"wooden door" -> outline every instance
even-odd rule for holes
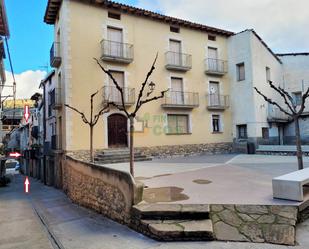
[[[109,45],[108,47],[110,56],[119,57],[123,57],[123,34],[121,29],[111,28],[113,27],[108,27],[107,34],[107,38],[109,41]]]
[[[209,65],[208,65],[210,70],[213,71],[218,71],[218,54],[217,48],[208,47],[208,61]]]
[[[171,99],[173,104],[184,104],[184,99],[183,86],[183,82],[182,78],[172,78],[171,81],[171,90],[172,88],[171,95],[172,93]]]
[[[182,65],[181,50],[181,42],[179,41],[174,40],[170,40],[170,51],[172,52],[171,57],[171,61],[173,65],[177,65],[180,66]]]
[[[111,147],[127,147],[128,145],[127,140],[127,121],[126,117],[120,114],[113,114],[108,117],[108,146]]]
[[[210,101],[212,105],[219,106],[220,104],[220,95],[219,82],[210,82],[209,90],[210,94]]]
[[[108,90],[109,97],[108,99],[116,103],[121,103],[121,95],[119,91],[115,86],[111,78],[109,76],[109,92]],[[118,71],[110,71],[113,76],[117,82],[120,87],[124,89],[124,96],[126,102],[126,100],[127,95],[124,88],[124,72]]]

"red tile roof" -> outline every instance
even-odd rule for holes
[[[123,13],[139,16],[150,19],[170,24],[186,27],[193,29],[215,34],[226,36],[230,36],[234,34],[233,32],[204,25],[168,16],[157,13],[128,5],[122,4],[107,0],[78,0],[82,1],[97,5],[106,9],[111,9],[119,11]],[[55,24],[55,21],[62,2],[62,0],[48,0],[48,2],[44,18],[44,21],[48,24]]]

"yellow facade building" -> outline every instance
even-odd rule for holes
[[[137,115],[135,129],[135,143],[136,147],[158,150],[165,148],[188,151],[193,153],[199,150],[229,150],[232,142],[232,119],[229,103],[230,87],[227,64],[227,38],[234,33],[231,32],[162,15],[145,10],[109,1],[49,0],[45,15],[45,22],[54,25],[55,39],[51,52],[51,63],[55,70],[54,80],[59,104],[55,105],[57,127],[56,131],[59,135],[60,145],[64,151],[85,150],[89,148],[89,128],[82,121],[79,115],[64,107],[64,104],[68,104],[90,115],[90,95],[99,89],[95,102],[95,111],[99,110],[103,103],[111,100],[116,102],[120,100],[119,94],[108,77],[98,66],[93,58],[99,58],[103,66],[111,71],[117,80],[124,88],[126,105],[129,111],[133,109],[142,83],[157,53],[158,57],[156,68],[149,81],[155,83],[155,95],[166,89],[170,90],[163,99],[144,105]],[[102,116],[95,128],[94,148],[99,149],[128,146],[128,122],[121,112],[111,107],[110,112]]]

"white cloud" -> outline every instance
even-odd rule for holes
[[[41,88],[40,90],[39,88],[39,84],[46,74],[45,70],[44,72],[39,70],[35,71],[28,70],[19,74],[15,74],[16,86],[16,98],[23,99],[29,99],[33,94],[37,92],[42,92]],[[6,71],[6,81],[5,85],[11,86],[13,84],[13,80],[11,72]],[[12,89],[11,87],[4,87],[2,94],[2,96],[12,95],[13,94]]]
[[[147,0],[139,0],[138,6],[144,8],[162,12],[164,14],[173,16],[216,27],[238,32],[243,30],[252,28],[256,30],[269,46],[276,52],[300,52],[309,50],[309,32],[307,31],[309,26],[309,1],[305,0],[247,0],[155,0],[151,1]]]

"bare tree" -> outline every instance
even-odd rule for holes
[[[92,162],[94,161],[93,142],[93,129],[94,127],[97,123],[99,119],[99,117],[105,113],[109,112],[109,104],[105,104],[95,116],[93,113],[93,98],[97,95],[99,91],[94,92],[96,93],[91,94],[90,99],[90,119],[88,120],[83,112],[80,111],[74,107],[71,106],[67,104],[65,104],[65,106],[79,114],[80,114],[81,118],[84,123],[89,125],[90,131],[90,161]]]
[[[268,81],[269,84],[271,88],[275,90],[281,96],[284,101],[284,102],[287,107],[287,109],[286,109],[276,102],[269,98],[260,91],[255,87],[254,88],[257,93],[263,97],[265,101],[274,106],[275,106],[282,112],[289,116],[293,120],[295,127],[295,133],[297,150],[298,168],[300,170],[304,168],[303,163],[302,151],[301,144],[301,140],[299,123],[299,119],[304,112],[306,99],[308,98],[309,94],[309,86],[308,88],[302,96],[301,101],[301,103],[296,103],[291,95],[285,90],[279,86],[278,87],[274,85],[272,81]]]
[[[157,96],[151,97],[149,96],[153,93],[155,84],[152,82],[148,83],[150,77],[155,69],[155,65],[158,57],[158,54],[157,54],[150,69],[147,74],[145,79],[141,85],[139,92],[138,98],[135,105],[133,112],[129,113],[126,108],[125,101],[124,90],[118,83],[110,71],[104,68],[97,58],[93,58],[97,63],[104,73],[106,73],[112,81],[117,90],[119,91],[121,99],[121,105],[114,102],[109,102],[110,105],[115,107],[119,110],[125,113],[128,120],[129,118],[130,128],[130,146],[129,144],[130,152],[130,172],[133,177],[134,175],[134,120],[137,114],[137,113],[144,104],[163,98],[168,90],[161,91],[161,94]],[[147,83],[150,89],[145,95],[144,93]]]

